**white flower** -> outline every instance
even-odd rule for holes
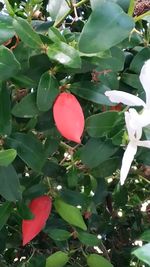
[[[137,119],[138,114],[136,110],[132,108],[127,112],[125,112],[125,120],[129,138],[129,144],[128,144],[122,160],[122,164],[120,174],[120,181],[121,185],[123,185],[126,179],[131,166],[132,162],[137,151],[138,146],[150,148],[150,141],[145,140],[143,141],[140,140],[140,139],[142,135],[142,129]]]
[[[108,97],[111,102],[118,103],[122,103],[129,106],[143,106],[143,110],[141,114],[138,114],[137,112],[137,117],[138,121],[142,128],[150,124],[150,58],[148,61],[147,60],[141,70],[140,77],[139,77],[144,90],[146,94],[146,104],[143,100],[136,96],[126,92],[114,90],[105,92],[105,95],[108,96]]]

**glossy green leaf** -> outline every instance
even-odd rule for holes
[[[92,174],[96,177],[107,177],[111,175],[119,168],[120,168],[121,163],[121,159],[118,157],[115,157],[111,158],[103,162],[95,168],[92,170]]]
[[[53,27],[50,27],[48,31],[48,35],[51,40],[55,43],[56,42],[61,42],[59,41],[65,42],[66,41],[64,37],[57,28]]]
[[[17,154],[16,150],[14,149],[10,149],[6,150],[0,150],[0,166],[8,166],[15,158]]]
[[[139,76],[135,74],[125,73],[121,76],[121,81],[132,87],[136,89],[140,89],[143,90],[143,88],[140,82],[139,77]]]
[[[19,179],[15,170],[13,166],[11,165],[7,166],[9,167],[4,167],[0,166],[0,193],[5,199],[9,201],[13,201],[20,200],[21,198],[21,190],[20,186]]]
[[[81,66],[81,60],[79,54],[79,52],[74,48],[67,44],[63,42],[60,42],[49,46],[48,49],[47,54],[50,59],[62,64],[67,67],[72,68],[80,68]]]
[[[87,259],[87,263],[89,267],[113,267],[113,265],[107,260],[103,257],[99,255],[95,254],[92,254],[88,256]]]
[[[94,168],[98,166],[100,164],[107,160],[116,152],[118,148],[113,145],[112,144],[110,140],[106,141],[102,141],[101,139],[97,139],[91,138],[86,144],[80,151],[80,157],[83,163],[89,167],[90,168]]]
[[[23,118],[31,118],[39,115],[40,113],[40,112],[37,107],[36,104],[36,95],[35,93],[31,93],[29,94],[23,98],[22,99],[22,100],[15,105],[12,110],[12,114],[16,117]]]
[[[132,18],[127,15],[117,4],[110,2],[107,1],[106,3],[102,3],[99,7],[94,8],[94,9],[90,17],[84,27],[81,34],[79,42],[79,49],[81,52],[88,53],[94,53],[104,51],[109,49],[122,41],[126,38],[130,36],[129,35],[131,31],[134,27],[134,23]]]
[[[0,14],[0,44],[2,44],[7,41],[15,35],[15,34],[12,24],[12,18],[7,15],[4,15]]]
[[[136,55],[133,59],[130,65],[130,70],[136,73],[139,73],[142,67],[146,60],[148,60],[150,57],[150,48],[148,47],[143,48],[139,53],[136,54]]]
[[[42,76],[39,83],[37,93],[37,106],[40,111],[45,111],[49,110],[52,106],[55,99],[59,92],[59,87],[58,83],[56,79],[53,75],[48,72],[47,72],[42,75]]]
[[[140,237],[141,240],[148,242],[150,242],[150,230],[146,230]]]
[[[64,0],[57,0],[57,2],[54,0],[49,0],[48,6],[47,10],[48,8],[48,12],[49,12],[52,19],[53,20],[55,20],[55,24],[59,23],[59,22],[61,19],[70,9],[66,1]]]
[[[35,49],[42,48],[43,44],[39,36],[33,29],[29,23],[24,19],[20,17],[17,17],[17,19],[14,19],[13,24],[14,28],[16,32],[24,43],[28,45],[30,47]]]
[[[1,230],[6,223],[9,217],[12,210],[12,204],[10,202],[6,202],[1,206],[0,207],[0,232]]]
[[[109,101],[108,97],[106,97],[104,93],[108,90],[110,90],[110,89],[101,83],[93,84],[95,83],[89,82],[83,82],[85,81],[71,84],[70,90],[76,95],[80,97],[98,104],[113,106],[112,102]]]
[[[17,153],[20,158],[30,167],[34,170],[36,171],[40,171],[44,164],[45,160],[44,156],[44,152],[42,144],[33,134],[16,133],[11,136],[11,137],[7,139],[7,145],[17,150]]]
[[[59,241],[63,241],[69,239],[71,235],[71,233],[65,230],[59,229],[52,229],[48,231],[47,230],[48,235],[54,240]]]
[[[150,266],[150,243],[149,243],[145,245],[135,250],[134,250],[132,254],[133,254],[139,259]]]
[[[56,210],[62,218],[70,224],[71,224],[80,228],[84,230],[87,230],[87,228],[83,219],[81,213],[78,208],[75,207],[66,203],[60,199],[56,199],[54,203],[54,205]]]
[[[9,135],[11,132],[12,127],[11,114],[11,108],[10,95],[8,90],[6,86],[5,85],[0,83],[0,135]]]
[[[0,78],[1,80],[5,80],[8,79],[13,76],[18,72],[20,68],[20,64],[19,63],[16,59],[14,55],[9,49],[4,46],[1,45],[0,48],[0,76],[1,74]]]
[[[94,247],[92,246],[98,246],[100,243],[101,242],[100,239],[98,239],[95,235],[84,232],[80,232],[82,231],[78,232],[78,239],[85,245]]]
[[[69,258],[67,254],[63,252],[59,251],[55,253],[48,257],[46,261],[46,267],[63,267],[69,260]]]
[[[118,112],[114,111],[108,111],[106,112],[105,112],[90,116],[86,121],[86,129],[88,133],[91,137],[100,137],[108,134],[113,128],[116,122],[119,117],[119,116]]]

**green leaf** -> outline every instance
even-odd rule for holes
[[[53,254],[49,257],[46,260],[46,267],[63,267],[69,260],[69,258],[67,254],[63,252],[59,251]]]
[[[94,247],[92,246],[98,246],[100,243],[101,242],[95,235],[80,231],[79,233],[78,231],[78,236],[79,240],[85,245]]]
[[[7,48],[6,47],[1,45],[0,48],[0,73],[1,75],[0,80],[6,80],[13,76],[18,72],[20,68],[20,64],[19,63],[16,59],[12,52]]]
[[[48,31],[48,35],[49,37],[54,43],[62,41],[63,42],[65,42],[66,41],[64,37],[57,28],[53,27],[50,27]]]
[[[7,15],[4,15],[0,14],[0,44],[2,44],[12,38],[15,34],[12,24],[12,18]]]
[[[45,111],[49,110],[52,106],[55,99],[59,92],[59,87],[58,83],[56,79],[53,75],[48,72],[47,72],[42,75],[38,86],[37,95],[37,106],[40,111]]]
[[[7,139],[7,145],[17,150],[17,153],[20,158],[30,167],[34,170],[37,171],[41,171],[41,169],[43,166],[45,162],[45,158],[43,157],[44,153],[43,147],[41,143],[33,134],[16,133],[11,136],[11,137]]]
[[[49,45],[47,53],[48,57],[52,60],[54,60],[66,66],[66,67],[73,68],[81,68],[81,60],[79,54],[79,52],[74,48],[67,44],[63,42],[61,42],[51,45]]]
[[[0,193],[3,197],[9,201],[13,201],[20,200],[21,198],[21,191],[20,186],[19,179],[15,170],[13,166],[11,165],[7,166],[9,167],[4,167],[0,166]]]
[[[11,132],[12,127],[11,114],[11,108],[10,95],[7,88],[6,89],[5,84],[0,85],[0,134],[3,135],[9,135]]]
[[[56,210],[62,218],[70,224],[71,224],[80,228],[84,230],[87,230],[87,228],[83,219],[81,213],[78,208],[75,207],[66,203],[60,199],[57,198],[54,203],[55,208]]]
[[[121,77],[121,81],[130,86],[136,89],[141,89],[143,92],[143,88],[140,82],[139,77],[138,75],[134,74],[124,73]]]
[[[54,240],[59,241],[63,241],[69,239],[71,235],[70,232],[66,231],[67,230],[57,229],[52,229],[50,230],[45,232],[48,233],[49,236]]]
[[[57,3],[56,0],[49,0],[48,9],[47,9],[50,14],[50,15],[53,21],[54,20],[55,20],[55,24],[57,24],[61,19],[70,9],[66,1],[67,0],[57,0]]]
[[[111,158],[103,162],[95,168],[92,170],[92,174],[96,177],[107,177],[111,175],[119,168],[120,168],[120,162],[121,164],[120,160],[121,161],[119,157],[115,157]]]
[[[84,164],[88,166],[90,168],[94,168],[98,166],[100,164],[107,160],[116,152],[118,148],[114,146],[110,140],[104,141],[100,140],[102,139],[97,139],[91,138],[86,144],[80,151],[81,151],[80,157],[83,163]]]
[[[122,41],[126,38],[130,36],[129,35],[131,31],[134,27],[134,23],[133,19],[126,14],[117,4],[110,2],[106,1],[108,2],[100,4],[100,6],[95,8],[94,9],[90,17],[84,27],[81,33],[81,35],[79,41],[79,49],[81,52],[88,53],[94,53],[104,51],[109,49]]]
[[[150,242],[150,230],[146,230],[140,237],[141,240],[148,242]]]
[[[15,158],[17,154],[16,150],[12,149],[7,149],[9,150],[0,150],[0,166],[8,166]]]
[[[37,107],[36,104],[36,95],[35,93],[31,93],[29,94],[23,98],[22,99],[21,101],[14,106],[12,110],[12,114],[16,117],[23,118],[31,118],[39,115],[40,113],[40,112]]]
[[[91,137],[100,137],[108,134],[113,128],[116,122],[119,117],[119,113],[115,111],[109,111],[101,113],[94,115],[93,115],[87,118],[86,123],[86,129],[88,133]]]
[[[136,73],[139,73],[142,67],[146,60],[148,60],[150,57],[150,48],[146,47],[147,48],[144,48],[138,53],[136,55],[133,59],[130,65],[130,70]]]
[[[95,254],[92,254],[88,256],[87,259],[87,263],[89,267],[113,267],[113,265],[107,260],[103,257],[99,255]]]
[[[71,92],[72,92],[78,96],[79,96],[82,98],[93,102],[99,104],[112,106],[113,105],[112,102],[109,101],[108,97],[106,97],[104,93],[110,89],[101,83],[93,84],[95,83],[87,81],[81,81],[83,82],[72,83],[70,88]]]
[[[35,49],[42,48],[43,44],[38,34],[35,32],[31,26],[26,20],[21,18],[22,17],[17,17],[17,19],[14,19],[13,24],[14,28],[16,32],[24,43],[28,45],[30,47]]]
[[[6,202],[1,206],[0,207],[0,232],[1,230],[6,223],[9,217],[12,210],[12,204],[10,202]]]
[[[150,243],[147,244],[133,251],[132,254],[134,255],[139,259],[150,266]]]

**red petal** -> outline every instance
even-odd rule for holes
[[[30,202],[29,207],[34,216],[34,218],[30,220],[23,220],[22,225],[23,244],[23,246],[27,244],[29,242],[37,235],[38,235],[45,225],[48,218],[50,214],[52,206],[52,200],[50,197],[46,196],[41,196],[39,197],[34,199]]]
[[[61,134],[63,136],[67,139],[75,142],[80,143],[81,141],[80,139],[84,129],[84,117],[82,109],[76,97],[69,93],[63,92],[57,98],[54,104],[53,109],[53,114],[57,129]]]

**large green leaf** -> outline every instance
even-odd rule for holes
[[[14,19],[13,24],[14,28],[16,32],[24,43],[31,47],[35,49],[42,48],[43,44],[39,36],[33,29],[29,23],[24,19],[23,19],[20,17],[16,18],[18,19]]]
[[[133,254],[139,259],[150,266],[150,243],[149,243],[145,245],[135,250],[134,250],[132,254]]]
[[[113,128],[116,122],[119,117],[119,113],[115,111],[109,111],[105,112],[90,116],[86,121],[86,129],[88,133],[91,137],[100,137],[108,134]]]
[[[12,24],[12,18],[7,15],[4,15],[0,14],[0,44],[2,44],[14,36],[15,34]]]
[[[15,170],[13,166],[11,165],[7,166],[9,167],[4,167],[0,166],[0,193],[3,197],[9,201],[13,201],[20,200],[21,198],[21,191],[20,186],[19,179]]]
[[[110,140],[106,141],[102,141],[101,139],[97,139],[91,138],[81,150],[80,159],[81,157],[82,162],[90,168],[94,168],[96,167],[103,162],[107,160],[116,152],[118,148],[113,145],[112,144]]]
[[[10,202],[6,202],[1,206],[0,207],[0,232],[1,230],[6,223],[9,217],[12,210],[12,204]]]
[[[0,135],[9,135],[11,132],[12,127],[11,114],[11,108],[10,95],[8,90],[5,86],[5,84],[1,84],[0,82]]]
[[[148,242],[150,242],[150,230],[146,230],[140,237],[141,240]]]
[[[17,153],[20,158],[30,167],[34,170],[36,171],[40,171],[44,164],[45,160],[44,156],[44,152],[43,147],[41,143],[33,134],[16,133],[11,136],[11,137],[7,139],[7,145],[17,150]]]
[[[89,267],[113,267],[113,265],[107,260],[103,257],[99,255],[95,254],[92,254],[88,256],[87,259],[87,263]]]
[[[49,58],[58,62],[66,66],[66,67],[75,68],[80,68],[81,66],[81,60],[79,54],[79,52],[74,48],[67,44],[63,42],[59,42],[49,46],[47,52],[47,54]]]
[[[103,51],[107,50],[112,47],[119,43],[129,36],[129,35],[131,31],[134,27],[134,23],[132,18],[127,15],[117,4],[110,2],[106,1],[108,2],[100,4],[100,6],[96,6],[96,8],[94,8],[92,13],[90,17],[84,27],[79,40],[79,49],[81,52],[88,53],[94,53]]]
[[[7,166],[15,159],[16,155],[17,155],[16,150],[12,149],[7,149],[9,150],[0,150],[0,166]]]
[[[38,107],[40,111],[45,111],[49,110],[52,106],[55,99],[59,92],[59,87],[58,83],[56,79],[53,75],[48,72],[47,72],[42,75],[38,86],[37,95],[37,107]]]
[[[4,80],[8,79],[13,76],[18,72],[20,68],[20,64],[19,63],[16,59],[12,52],[7,48],[6,47],[1,45],[0,48],[0,80]]]
[[[37,107],[36,104],[36,95],[35,93],[31,93],[29,94],[23,98],[22,99],[21,101],[14,106],[12,110],[12,114],[16,117],[25,118],[31,118],[39,115],[40,113],[40,112]]]
[[[150,48],[148,47],[143,48],[139,53],[136,54],[136,55],[133,59],[130,65],[130,70],[136,73],[139,73],[142,67],[146,60],[148,60],[150,57]]]
[[[48,9],[49,12],[52,19],[55,20],[55,24],[57,24],[59,21],[70,9],[68,5],[66,0],[49,0]]]
[[[57,198],[54,203],[55,208],[56,210],[62,218],[70,224],[71,224],[80,228],[84,230],[87,230],[87,228],[80,212],[79,209],[73,206],[66,203],[60,199]]]
[[[91,82],[87,81],[86,82],[82,81],[84,82],[73,83],[70,88],[71,92],[72,92],[78,96],[79,96],[87,100],[89,100],[95,103],[99,104],[112,106],[113,105],[112,102],[109,101],[108,97],[106,97],[104,93],[108,90],[111,90],[101,83],[95,84]]]
[[[59,251],[55,253],[50,256],[46,259],[46,267],[63,267],[69,260],[69,258],[67,254],[63,252]]]

